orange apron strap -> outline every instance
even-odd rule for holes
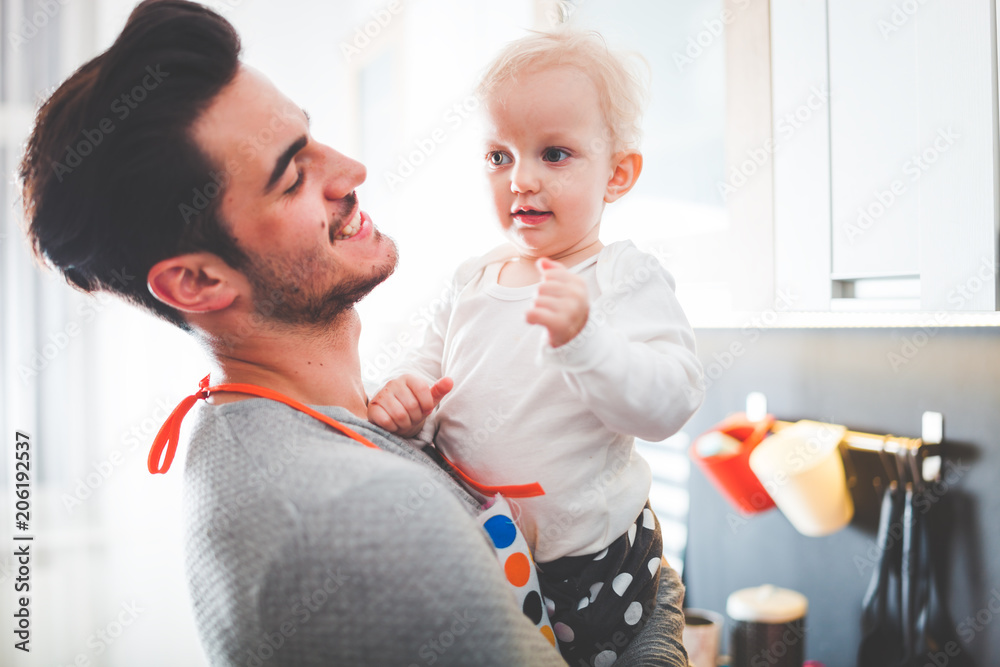
[[[199,390],[181,401],[158,431],[151,448],[147,463],[150,474],[165,474],[173,461],[178,444],[180,427],[184,418],[197,401],[207,399],[211,393],[220,392],[241,393],[277,401],[283,403],[319,420],[350,438],[370,448],[379,449],[374,443],[341,423],[279,392],[252,384],[231,383],[209,386],[210,376],[206,375],[199,383]],[[498,492],[511,499],[544,495],[544,491],[538,482],[532,484],[491,486],[481,484],[469,477],[442,454],[442,459],[471,487],[490,498]]]
[[[509,498],[523,498],[540,496],[546,494],[538,481],[530,484],[512,485],[484,485],[471,478],[439,451],[440,456],[465,483],[487,497],[491,497],[498,493]]]

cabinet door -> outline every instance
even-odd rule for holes
[[[997,105],[995,0],[970,0],[960,3],[901,3],[895,0],[771,0],[774,161],[775,273],[777,288],[799,292],[798,310],[864,310],[993,311],[997,310]],[[804,122],[795,122],[795,111],[808,110],[809,94],[825,82],[829,88],[829,107],[816,107]]]
[[[915,26],[909,24],[887,35],[883,23],[899,0],[840,0],[828,3],[831,183],[832,193],[832,279],[837,280],[919,276],[919,245],[918,236],[919,182],[911,181],[908,166],[909,156],[920,151],[923,132],[919,122]]]
[[[918,95],[919,156],[915,156],[910,170],[919,185],[921,307],[926,310],[967,311],[993,311],[997,309],[997,248],[998,240],[997,181],[997,81],[995,3],[988,0],[964,0],[959,3],[925,3],[915,16]]]
[[[827,311],[831,304],[831,201],[830,178],[830,119],[826,1],[822,0],[771,0],[771,81],[773,105],[772,132],[775,148],[773,157],[774,201],[775,287],[779,293],[789,294],[793,309],[801,311]]]

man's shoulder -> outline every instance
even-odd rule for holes
[[[380,448],[369,448],[312,417],[286,405],[263,399],[250,400],[219,406],[204,406],[197,415],[189,442],[185,469],[187,477],[201,486],[251,488],[256,495],[284,496],[301,509],[317,508],[336,499],[365,493],[366,487],[406,484],[417,487],[428,479],[440,480],[440,472],[416,460],[406,446],[372,425],[348,424]],[[337,409],[326,409],[337,416]]]

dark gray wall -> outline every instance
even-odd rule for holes
[[[947,478],[953,483],[936,487],[929,516],[933,522],[935,556],[941,567],[945,600],[966,652],[979,667],[1000,666],[1000,612],[1000,569],[1000,330],[986,328],[938,329],[813,329],[756,331],[697,330],[699,353],[711,381],[706,402],[685,430],[697,435],[730,413],[743,410],[748,391],[763,391],[768,397],[769,411],[784,420],[811,419],[841,423],[854,430],[919,437],[922,411],[933,410],[945,414],[946,457],[955,463]],[[796,532],[778,510],[742,518],[695,467],[692,471],[689,545],[686,561],[687,606],[724,611],[727,596],[736,589],[770,583],[800,591],[809,599],[806,659],[822,660],[828,667],[854,666],[860,635],[860,604],[869,580],[878,511],[873,478],[885,475],[875,455],[861,453],[850,456],[858,469],[858,485],[852,490],[857,510],[852,525],[828,537],[808,538]],[[739,356],[725,356],[735,340],[741,344]]]

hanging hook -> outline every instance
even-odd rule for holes
[[[898,465],[895,474],[888,462],[889,453],[887,449],[888,436],[883,436],[881,445],[878,449],[878,456],[885,472],[887,485],[892,489],[896,489],[900,481],[898,474]]]
[[[920,455],[920,450],[916,447],[907,447],[907,461],[909,466],[915,494],[923,491],[923,477],[918,459]]]

